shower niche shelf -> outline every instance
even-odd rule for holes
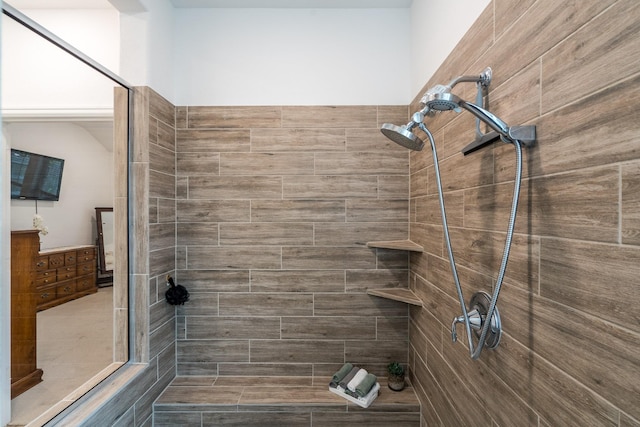
[[[371,289],[367,290],[367,294],[392,300],[398,301],[417,306],[422,306],[422,300],[413,293],[410,289],[402,288],[384,288],[380,289]],[[403,250],[420,253],[424,251],[423,247],[409,240],[396,240],[392,241],[375,241],[367,242],[367,246],[373,248],[377,248],[397,250]]]
[[[371,289],[367,290],[367,294],[375,296],[393,300],[403,302],[409,304],[418,306],[422,306],[422,300],[414,294],[411,290],[403,288],[386,288],[382,289]]]
[[[422,252],[425,250],[422,246],[415,243],[409,240],[396,240],[392,241],[375,241],[367,242],[367,247],[377,248],[390,249],[401,250],[405,250],[413,252]]]

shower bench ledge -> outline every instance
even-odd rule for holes
[[[175,378],[154,403],[154,426],[180,425],[209,426],[241,425],[246,427],[295,425],[312,427],[346,425],[357,427],[366,427],[374,425],[393,425],[397,427],[420,427],[420,404],[412,387],[408,386],[402,392],[394,392],[387,387],[386,378],[378,378],[381,386],[378,398],[366,409],[336,395],[328,390],[329,377],[289,377],[185,376]]]

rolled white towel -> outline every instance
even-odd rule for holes
[[[368,373],[365,369],[360,369],[347,385],[347,389],[354,393],[355,393],[356,388],[361,381],[365,378]]]

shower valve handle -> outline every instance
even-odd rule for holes
[[[457,339],[457,333],[456,328],[458,323],[464,323],[464,316],[459,316],[454,318],[452,324],[451,328],[451,332],[452,342],[456,343]]]
[[[484,319],[477,309],[474,309],[468,312],[469,326],[474,330],[481,330],[483,325]],[[452,323],[451,330],[452,342],[456,343],[457,339],[457,333],[456,328],[458,323],[464,324],[465,320],[463,315],[454,318]]]

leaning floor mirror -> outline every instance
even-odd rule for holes
[[[98,272],[99,270],[98,285],[108,283],[112,281],[114,266],[114,219],[113,208],[109,207],[96,207],[96,214],[97,237],[98,255]]]

